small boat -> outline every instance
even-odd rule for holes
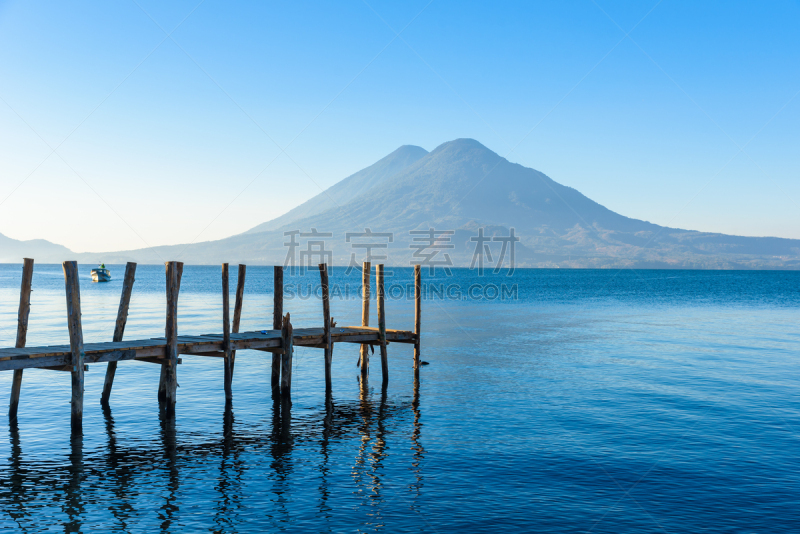
[[[107,282],[111,281],[111,274],[109,269],[106,269],[104,264],[100,264],[99,268],[91,270],[91,273],[93,282]]]

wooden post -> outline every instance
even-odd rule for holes
[[[71,355],[72,373],[71,424],[73,433],[82,431],[82,425],[84,384],[84,353],[81,316],[79,279],[78,278],[78,264],[74,261],[68,261],[62,263],[65,278],[66,298]]]
[[[34,261],[33,259],[25,258],[23,265],[23,273],[20,294],[20,301],[18,313],[18,324],[15,348],[21,348],[25,347],[26,341],[28,321],[30,309],[30,298]],[[12,384],[9,407],[9,419],[16,420],[21,389],[23,373],[22,369],[14,370]]]
[[[274,266],[274,295],[273,318],[273,330],[282,330],[283,320],[283,278],[284,270],[282,266]],[[280,386],[281,360],[281,355],[273,352],[272,361],[272,365],[271,384],[273,389],[277,390]]]
[[[421,318],[421,293],[422,289],[421,278],[421,265],[414,265],[414,271],[415,303],[415,316],[414,331],[416,338],[414,345],[413,366],[416,376],[418,374],[420,366]]]
[[[387,348],[386,343],[386,330],[385,307],[384,272],[384,265],[380,264],[376,266],[377,307],[380,350],[381,355],[382,377],[384,384],[388,382],[389,377]]]
[[[230,334],[230,316],[229,293],[229,263],[222,263],[222,287],[223,317],[223,350],[225,354],[224,359],[224,387],[226,402],[232,401],[232,386],[231,363]]]
[[[331,368],[332,362],[332,352],[333,348],[331,334],[330,302],[329,297],[329,278],[326,264],[322,263],[318,265],[320,271],[323,307],[323,326],[324,330],[323,341],[324,345],[325,373],[326,391],[330,391],[332,386]]]
[[[233,319],[231,331],[233,333],[239,333],[243,301],[244,288],[246,273],[246,265],[239,264],[238,268],[237,287]],[[236,351],[231,351],[231,375],[233,375]]]
[[[291,379],[292,369],[293,347],[293,329],[290,320],[290,314],[287,313],[282,323],[282,346],[283,352],[281,355],[282,364],[281,375],[281,394],[285,399],[291,396]]]
[[[121,298],[113,338],[114,343],[122,341],[126,324],[130,301],[135,278],[136,263],[128,262],[126,268],[124,277]],[[108,363],[103,390],[101,397],[101,404],[108,404],[117,367],[117,361]]]
[[[369,312],[370,290],[371,262],[363,262],[362,271],[362,326],[369,326]],[[369,350],[370,346],[366,344],[362,344],[360,350],[360,358],[361,372],[362,376],[367,377],[369,366]]]
[[[166,272],[166,284],[167,306],[165,335],[166,339],[166,363],[162,364],[162,370],[159,388],[159,401],[165,403],[165,408],[168,413],[174,412],[177,394],[177,367],[178,359],[177,336],[177,319],[179,290],[183,267],[183,262],[165,262]]]

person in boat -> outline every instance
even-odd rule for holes
[[[101,263],[100,268],[101,269],[106,269],[104,263]]]

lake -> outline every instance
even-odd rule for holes
[[[333,393],[326,399],[321,349],[299,348],[295,352],[291,408],[282,409],[270,392],[271,354],[241,350],[236,356],[232,409],[225,411],[222,359],[182,355],[175,419],[161,417],[156,399],[160,366],[141,362],[120,362],[108,411],[99,402],[106,364],[90,364],[86,377],[83,435],[70,436],[70,375],[59,371],[25,370],[17,424],[0,431],[0,530],[23,532],[499,532],[790,532],[800,527],[800,272],[629,270],[517,270],[511,277],[460,269],[433,275],[422,269],[427,298],[423,302],[422,359],[428,362],[414,382],[411,346],[389,344],[390,383],[381,388],[379,358],[373,357],[369,383],[359,383],[358,345],[336,344],[333,359]],[[186,266],[179,301],[179,334],[222,332],[220,267]],[[63,273],[60,265],[36,265],[27,346],[68,343]],[[164,266],[142,266],[138,266],[125,339],[163,337],[166,305]],[[80,266],[85,341],[111,341],[125,266],[110,266],[114,282],[92,284],[88,266]],[[272,328],[272,267],[248,267],[241,331]],[[321,326],[322,304],[315,295],[319,274],[286,275],[288,293],[284,306],[295,327]],[[360,325],[359,272],[333,267],[331,313],[339,325]],[[14,346],[22,265],[0,265],[0,347]],[[413,329],[413,300],[404,292],[413,278],[411,268],[393,268],[387,279],[387,328]],[[7,400],[12,372],[2,372],[0,390]],[[231,304],[236,285],[236,268],[231,268]]]

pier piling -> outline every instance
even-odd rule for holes
[[[63,262],[63,268],[65,279],[67,314],[71,356],[71,384],[72,388],[71,405],[71,425],[73,433],[82,431],[83,400],[84,394],[84,348],[81,317],[80,292],[78,273],[78,264],[74,261]]]
[[[162,370],[159,388],[159,401],[163,403],[168,414],[174,412],[178,387],[177,378],[178,351],[177,340],[178,325],[177,327],[178,298],[183,267],[183,263],[172,261],[165,263],[166,273],[166,285],[167,307],[165,332],[166,344],[166,361],[162,363]]]
[[[323,337],[324,353],[325,373],[326,391],[330,391],[332,387],[332,377],[331,372],[333,345],[331,335],[330,301],[329,296],[329,281],[327,265],[323,263],[318,265],[320,272],[323,309]]]
[[[280,389],[281,395],[284,399],[288,399],[291,394],[292,364],[293,354],[293,329],[290,320],[290,315],[288,312],[283,319],[282,324],[282,334],[281,375],[281,385]]]
[[[26,343],[28,321],[30,310],[30,299],[34,260],[25,257],[23,264],[23,273],[20,294],[20,301],[18,313],[18,323],[15,348],[24,348]],[[14,420],[17,416],[23,373],[22,369],[14,370],[9,408],[9,418]]]
[[[274,288],[273,311],[273,330],[282,330],[283,320],[283,280],[284,268],[281,266],[274,266]],[[272,366],[271,383],[273,392],[278,392],[280,388],[281,356],[278,352],[272,354]]]
[[[415,305],[414,314],[415,318],[414,329],[416,340],[414,344],[413,361],[413,367],[416,379],[418,380],[420,364],[420,348],[421,326],[421,294],[422,290],[421,277],[421,265],[415,265],[414,268]]]
[[[371,262],[363,262],[362,269],[362,326],[366,327],[369,326],[369,312],[370,290]],[[368,374],[369,364],[369,352],[370,346],[367,344],[362,344],[360,348],[360,360],[361,374],[365,379]]]
[[[121,296],[113,338],[113,342],[118,342],[122,341],[127,320],[128,313],[135,277],[136,263],[128,262],[126,266]],[[108,362],[101,399],[101,404],[109,404],[110,396],[117,367],[117,361]]]
[[[379,341],[381,358],[382,374],[382,379],[384,384],[388,383],[389,376],[386,331],[385,302],[384,275],[384,265],[379,263],[376,267],[377,310],[379,334]]]
[[[240,264],[238,267],[237,288],[233,319],[231,330],[234,334],[239,333],[241,318],[243,302],[246,271],[246,265]],[[231,351],[231,377],[233,373],[235,362],[236,351]]]
[[[224,371],[224,387],[226,402],[232,401],[232,380],[231,357],[230,328],[229,280],[229,263],[222,263],[222,302],[223,312],[222,316],[223,330]]]

